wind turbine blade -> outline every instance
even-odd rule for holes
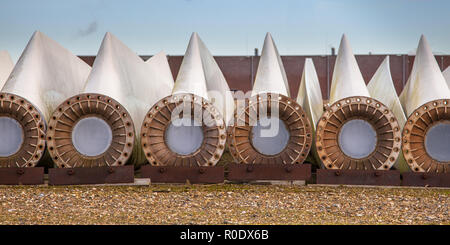
[[[313,144],[312,142],[311,153],[315,159],[315,163],[320,163],[320,158],[317,153],[317,150],[315,146],[315,141],[316,129],[318,121],[323,113],[323,102],[321,90],[319,81],[315,67],[312,58],[306,58],[298,94],[297,97],[297,102],[303,109],[311,122],[312,130]],[[320,166],[319,164],[316,165]]]
[[[252,96],[256,95],[260,93],[273,93],[280,94],[285,96],[290,97],[289,85],[282,61],[274,42],[270,33],[267,33],[265,39],[264,44],[257,71],[254,84],[253,85]]]
[[[447,147],[450,143],[450,129],[448,122],[450,117],[449,112],[448,105],[450,97],[450,91],[446,81],[433,54],[426,38],[422,35],[420,39],[410,77],[400,96],[400,100],[408,117],[407,122],[403,130],[402,147],[406,161],[411,169],[416,172],[431,172],[438,173],[449,172],[450,166],[450,154]]]
[[[30,167],[35,166],[42,157],[45,149],[46,123],[57,106],[67,98],[81,92],[91,69],[87,64],[57,43],[37,30],[30,40],[2,89],[0,97],[2,106],[1,111],[3,115],[8,115],[2,119],[3,129],[7,129],[5,134],[12,139],[5,147],[0,146],[3,158],[0,162],[1,166]],[[17,150],[11,150],[10,146],[18,146]],[[20,147],[24,144],[28,147]],[[13,137],[20,135],[24,137]],[[6,108],[6,104],[11,105]]]
[[[442,74],[433,54],[426,38],[422,35],[419,42],[413,67],[408,81],[399,97],[407,116],[410,116],[412,112],[420,106],[430,101],[438,99],[450,98],[450,92],[444,77]]]
[[[393,112],[397,119],[399,124],[402,129],[406,121],[406,117],[395,89],[392,78],[390,68],[389,56],[387,56],[377,70],[368,84],[367,87],[370,93],[371,97],[378,100],[388,107]]]
[[[152,87],[153,89],[147,91],[143,91],[146,95],[143,94],[141,95],[149,100],[146,104],[145,113],[155,104],[160,100],[165,97],[171,94],[174,86],[174,80],[170,68],[167,57],[165,52],[161,51],[146,61],[149,71],[147,75],[149,76],[150,85],[146,83],[146,86]],[[140,119],[139,122],[143,122]],[[140,116],[145,116],[144,114]]]
[[[349,42],[345,34],[342,37],[334,69],[332,80],[330,95],[330,104],[347,97],[358,96],[363,96],[370,97],[370,96],[356,60],[355,58]]]
[[[53,129],[60,128],[65,124],[71,124],[73,129],[63,132],[52,130],[48,132],[66,140],[49,141],[49,146],[53,146],[53,150],[49,150],[51,155],[58,158],[57,163],[60,167],[114,166],[128,163],[135,164],[143,164],[145,160],[140,142],[141,137],[140,130],[146,113],[157,100],[170,94],[173,86],[173,81],[165,54],[161,53],[154,56],[147,63],[143,60],[111,33],[106,33],[101,46],[99,50],[90,75],[82,93],[70,98],[60,105],[58,110],[54,114],[50,125]],[[65,120],[68,114],[72,121]]]
[[[208,99],[207,89],[206,82],[205,74],[202,62],[200,49],[199,44],[199,39],[197,34],[193,33],[190,40],[176,79],[172,94],[180,94],[187,93],[194,94],[203,98]]]
[[[91,69],[87,64],[62,46],[37,30],[33,35],[26,48],[19,59],[10,76],[1,91],[7,93],[12,93],[25,98],[44,114],[45,120],[48,120],[55,108],[67,98],[81,91],[88,75]]]
[[[0,51],[0,89],[1,89],[8,78],[12,70],[13,70],[14,64],[8,52],[6,51]]]
[[[335,65],[330,96],[331,105],[327,105],[324,113],[318,123],[315,145],[323,166],[330,169],[371,170],[388,170],[396,163],[399,156],[401,145],[401,130],[397,120],[390,108],[375,98],[371,97],[362,76],[355,58],[345,35],[343,35]],[[374,82],[372,86],[377,87],[379,82]],[[378,75],[384,74],[381,70]],[[374,94],[378,93],[376,88]]]
[[[218,162],[225,148],[226,138],[226,124],[233,115],[234,105],[232,94],[220,69],[215,60],[197,34],[193,32],[184,57],[171,95],[159,100],[148,112],[142,127],[142,142],[145,154],[150,164],[157,165],[196,166],[213,166]]]
[[[308,116],[312,124],[313,132],[315,132],[317,123],[323,113],[323,102],[321,90],[319,81],[313,61],[309,58],[305,59],[305,63],[300,86],[299,91],[297,98],[297,103],[303,108],[305,112]]]
[[[407,119],[395,89],[392,78],[390,68],[389,56],[386,57],[377,70],[368,84],[367,87],[371,95],[371,97],[378,100],[389,108],[395,116],[401,129],[402,129],[405,124]],[[396,169],[402,172],[405,172],[410,170],[408,165],[407,165],[401,152],[397,161],[394,165]]]
[[[311,148],[312,138],[312,128],[301,106],[294,100],[289,97],[290,95],[288,83],[283,65],[276,47],[270,34],[268,33],[265,38],[264,45],[258,67],[251,97],[242,101],[238,99],[237,103],[234,124],[228,128],[228,144],[230,152],[235,162],[250,164],[300,164],[304,162]]]
[[[207,98],[220,112],[223,116],[226,124],[228,124],[233,116],[234,108],[234,101],[233,96],[226,80],[223,74],[211,53],[209,51],[201,39],[196,35],[198,39],[199,48],[204,71],[208,96]]]
[[[444,70],[443,73],[442,73],[446,81],[449,88],[450,88],[450,66],[448,67],[446,67],[448,68]]]

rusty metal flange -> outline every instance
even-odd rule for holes
[[[43,117],[36,107],[35,107],[27,100],[19,96],[8,93],[0,93],[0,117],[8,117],[17,121],[23,129],[23,142],[17,152],[10,156],[6,157],[0,157],[0,167],[34,167],[42,157],[45,149],[45,134],[46,128],[45,121]]]
[[[312,129],[309,121],[300,105],[290,98],[283,95],[267,93],[255,96],[245,101],[245,107],[239,115],[235,114],[235,123],[228,128],[228,144],[230,152],[237,163],[252,164],[301,164],[306,158],[310,150],[312,141]],[[275,155],[267,155],[260,152],[253,146],[251,138],[252,136],[252,127],[249,122],[259,120],[259,108],[266,108],[269,115],[273,104],[278,105],[279,114],[278,118],[284,122],[289,132],[289,140],[285,148]],[[252,114],[257,115],[257,118],[250,118]],[[239,124],[243,124],[241,127]]]
[[[318,122],[316,136],[316,148],[319,156],[324,166],[329,169],[376,170],[387,170],[391,168],[396,161],[399,155],[401,146],[401,132],[400,127],[392,111],[380,102],[372,98],[360,96],[355,96],[342,99],[327,107],[324,113]],[[349,156],[344,153],[340,147],[338,140],[340,131],[343,125],[347,122],[356,119],[360,119],[369,123],[376,132],[377,141],[375,149],[366,157],[357,159]]]
[[[85,167],[116,166],[125,165],[132,153],[135,140],[134,127],[131,117],[124,107],[113,99],[104,95],[91,93],[77,95],[68,99],[57,108],[50,119],[47,135],[47,142],[50,155],[57,166],[62,168]],[[110,126],[112,133],[112,139],[111,144],[107,150],[102,154],[97,156],[86,156],[77,151],[72,141],[72,132],[75,125],[82,119],[87,117],[97,117],[103,120]]]
[[[450,162],[441,162],[432,158],[427,152],[425,146],[425,136],[430,128],[440,122],[450,122],[450,100],[446,99],[439,99],[426,103],[415,110],[408,119],[403,131],[403,141],[402,148],[405,159],[412,170],[416,172],[425,172],[446,173],[450,173]]]
[[[141,131],[141,144],[146,157],[150,164],[156,166],[213,166],[218,162],[224,151],[226,142],[226,127],[222,116],[214,106],[204,98],[192,94],[184,93],[165,97],[155,104],[148,112],[144,120]],[[211,120],[208,124],[202,123],[203,141],[200,147],[193,153],[186,155],[182,155],[172,151],[168,146],[165,139],[166,130],[169,126],[172,119],[172,113],[177,106],[188,106],[192,107],[191,114],[194,119],[195,113],[199,111],[204,120]]]

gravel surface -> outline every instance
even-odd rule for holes
[[[450,224],[449,208],[450,202],[448,189],[365,188],[353,187],[291,186],[239,185],[224,184],[226,185],[173,185],[127,186],[43,187],[0,187],[0,224]]]

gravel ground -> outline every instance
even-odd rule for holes
[[[47,187],[0,187],[0,224],[446,224],[450,224],[450,202],[448,189],[358,188],[360,187],[286,186],[242,185],[184,185],[123,186]]]

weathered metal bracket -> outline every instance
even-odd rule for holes
[[[44,167],[27,167],[23,168],[9,167],[0,168],[0,185],[37,185],[44,184]]]
[[[270,180],[285,180],[289,181],[300,180],[309,180],[311,177],[311,164],[241,164],[231,163],[227,165],[228,167],[228,171],[227,180],[234,181],[247,181]]]
[[[127,183],[134,183],[134,166],[131,165],[127,166],[111,166],[107,167],[77,168],[51,168],[48,175],[49,179],[49,185],[73,185],[96,184],[104,184]]]
[[[343,170],[321,169],[317,169],[316,184],[345,185],[366,185],[389,186],[400,186],[401,184],[400,172],[396,170]]]
[[[199,167],[193,166],[189,167],[179,166],[157,166],[145,165],[141,167],[141,178],[150,178],[151,183],[185,183],[188,181],[193,184],[205,184],[224,183],[224,168],[221,166],[211,166]]]
[[[426,187],[424,186],[431,187],[450,187],[450,173],[433,173],[411,172],[405,172],[407,173],[402,173],[402,186],[421,186]]]

